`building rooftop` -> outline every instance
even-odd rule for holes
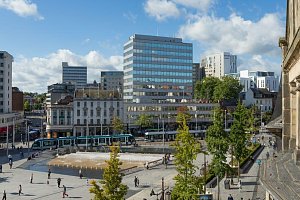
[[[122,98],[120,94],[117,90],[102,90],[94,88],[85,88],[83,89],[79,89],[75,91],[75,98],[79,99],[82,98],[92,99],[109,100],[121,100]]]
[[[180,38],[171,37],[157,36],[148,35],[134,34],[134,35],[129,38],[129,39],[133,39],[148,40],[154,41],[165,42],[173,42],[182,43],[182,39]]]

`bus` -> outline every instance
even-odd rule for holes
[[[88,136],[84,136],[74,137],[76,136],[66,137],[53,138],[47,139],[49,138],[42,139],[44,138],[36,139],[32,145],[32,149],[35,150],[54,149],[59,148],[70,147],[74,146],[75,147],[91,147],[108,146],[116,142],[120,142],[121,145],[131,145],[135,144],[135,139],[133,135],[129,134],[118,134],[114,135],[102,135]]]

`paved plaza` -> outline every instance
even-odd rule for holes
[[[1,194],[5,189],[7,194],[7,199],[52,199],[58,199],[62,198],[63,189],[57,187],[57,178],[62,178],[61,186],[64,185],[67,187],[68,198],[77,199],[91,199],[92,196],[89,192],[89,186],[86,178],[81,179],[77,176],[65,175],[53,173],[51,174],[51,178],[48,180],[46,171],[39,171],[29,170],[31,165],[36,167],[40,164],[45,165],[47,159],[42,157],[50,151],[47,151],[42,153],[39,157],[30,161],[23,159],[15,161],[12,169],[9,169],[6,156],[2,155],[0,158],[0,163],[7,163],[3,165],[3,173],[0,173],[0,190]],[[150,200],[154,200],[158,198],[155,196],[149,196],[152,189],[157,193],[161,193],[161,179],[164,177],[165,188],[174,186],[174,181],[173,179],[176,174],[175,166],[171,164],[166,167],[163,165],[158,165],[148,170],[144,169],[131,173],[127,173],[123,180],[123,181],[129,188],[126,199],[133,200],[141,200],[145,199]],[[244,200],[253,199],[264,199],[265,192],[259,183],[259,166],[255,163],[247,173],[241,175],[242,185],[242,189],[240,190],[237,185],[233,185],[229,191],[224,188],[224,179],[220,183],[220,200],[227,200],[228,195],[231,193],[235,200],[243,198]],[[203,155],[199,155],[196,160],[196,164],[201,167],[203,163]],[[134,186],[134,178],[136,175],[139,179],[140,184],[138,188]],[[271,150],[265,147],[259,158],[263,160],[266,152]],[[216,198],[217,188],[207,188]],[[19,197],[18,190],[20,184],[22,185],[23,193]],[[30,183],[30,177],[33,172],[33,184]],[[19,155],[16,153],[13,157],[18,159]],[[210,160],[209,156],[206,160]],[[237,181],[235,178],[235,184]]]

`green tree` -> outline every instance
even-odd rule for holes
[[[229,148],[228,139],[228,134],[225,132],[224,127],[224,112],[219,107],[214,110],[214,114],[213,125],[212,125],[207,129],[206,136],[206,140],[208,151],[213,155],[212,164],[212,169],[215,175],[219,177],[223,177],[225,173],[228,169],[228,166],[226,162],[226,158],[227,152]],[[218,192],[219,190],[219,181],[218,183]]]
[[[234,154],[236,161],[237,159],[238,167],[238,181],[240,176],[239,170],[240,168],[240,163],[242,159],[246,157],[248,153],[248,150],[246,146],[248,138],[245,129],[248,125],[248,110],[239,102],[233,114],[234,118],[233,120],[233,124],[231,127],[230,134],[229,139],[230,137],[230,144],[232,148],[233,156]]]
[[[30,109],[30,105],[28,100],[27,99],[24,103],[24,109],[25,111],[29,111]]]
[[[257,132],[257,129],[255,119],[255,106],[253,106],[247,109],[246,129],[246,131],[250,133],[251,134],[255,132],[256,130]]]
[[[178,117],[182,120],[177,123],[179,123],[178,134],[176,135],[176,139],[174,145],[176,151],[175,154],[175,163],[176,169],[178,173],[174,179],[176,181],[172,193],[172,198],[177,199],[184,200],[188,200],[197,199],[198,188],[202,188],[202,185],[199,184],[199,179],[195,175],[196,170],[198,167],[194,163],[195,158],[196,160],[197,155],[200,151],[200,144],[196,142],[193,136],[189,132],[189,128],[188,128],[184,113],[181,112],[177,114],[182,116]]]
[[[120,146],[111,146],[110,149],[111,150],[110,155],[110,160],[106,161],[107,165],[108,166],[104,169],[103,178],[103,179],[99,181],[102,186],[102,187],[96,183],[96,181],[91,182],[92,186],[90,189],[90,193],[94,193],[94,200],[121,200],[125,199],[125,196],[127,192],[128,188],[126,185],[122,184],[122,179],[124,175],[124,174],[120,173],[120,167],[122,163],[119,159],[119,155],[118,154],[120,150]]]
[[[115,132],[122,133],[124,130],[124,125],[122,121],[119,117],[113,117],[112,122],[112,127]]]
[[[194,92],[194,98],[197,99],[201,99],[201,94],[200,96],[201,92],[201,88],[202,84],[200,80],[196,81]]]
[[[219,84],[220,80],[219,78],[213,77],[206,77],[200,82],[199,80],[196,84],[195,88],[194,95],[196,99],[204,99],[213,100],[214,90],[215,92],[215,87]]]
[[[191,116],[188,112],[188,110],[187,106],[182,106],[177,108],[177,113],[176,122],[180,124],[181,123],[183,123],[184,119],[187,123],[188,122],[191,120]]]
[[[239,80],[234,78],[234,77],[229,76],[225,76],[225,78],[224,76],[220,82],[219,81],[213,93],[213,98],[215,102],[218,102],[222,100],[234,99],[238,99],[240,91],[241,92],[244,86],[240,85]]]
[[[140,126],[140,129],[147,128],[147,127],[151,127],[153,123],[152,120],[151,116],[146,114],[143,114],[139,115],[139,116],[135,123],[136,125]]]

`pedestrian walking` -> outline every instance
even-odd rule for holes
[[[4,189],[3,193],[3,197],[2,200],[6,200],[6,191]]]
[[[12,168],[12,164],[13,166],[12,160],[9,160],[9,165],[11,170]]]
[[[240,179],[239,184],[239,190],[242,190],[242,183]]]
[[[270,155],[268,151],[266,154],[267,161],[268,160]]]
[[[57,180],[57,184],[60,189],[61,179],[61,178],[58,178]]]
[[[135,175],[134,182],[135,187],[137,187],[137,180],[138,180],[136,176]]]
[[[228,199],[229,200],[234,200],[231,194],[229,194]]]
[[[66,195],[68,198],[68,194],[66,192],[66,187],[67,186],[63,185],[63,197],[64,199]]]
[[[87,178],[86,183],[88,187],[89,185],[89,180]]]
[[[18,191],[19,197],[22,193],[22,187],[23,186],[19,185],[19,193]]]
[[[79,176],[81,180],[83,176],[81,168],[79,171]]]
[[[32,185],[33,181],[33,172],[30,177],[30,182]]]
[[[48,179],[50,179],[51,173],[51,169],[49,167],[48,172]]]

